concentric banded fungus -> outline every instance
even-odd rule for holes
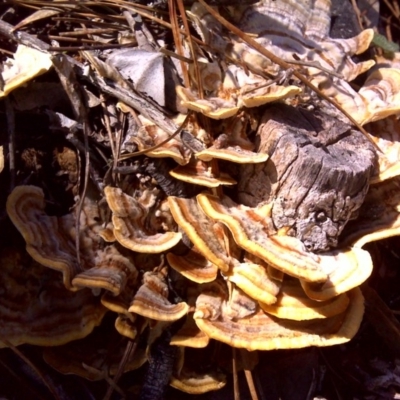
[[[148,210],[140,203],[132,197],[125,194],[118,188],[107,187],[104,189],[107,202],[113,213],[112,219],[114,227],[114,234],[119,243],[125,247],[134,251],[145,253],[160,253],[169,249],[177,244],[181,239],[181,234],[174,232],[157,233],[148,231],[145,221],[148,216]]]
[[[168,287],[165,281],[165,272],[161,272],[157,273],[153,272],[146,272],[143,277],[143,283],[135,295],[129,308],[129,312],[135,313],[154,320],[161,321],[175,321],[187,314],[189,307],[184,301],[177,304],[172,304],[168,299]]]
[[[44,195],[42,189],[32,186],[17,186],[9,196],[7,202],[7,212],[13,223],[22,235],[26,242],[26,248],[28,252],[36,261],[45,266],[62,272],[64,284],[68,289],[72,289],[71,279],[79,273],[82,272],[82,268],[79,264],[76,256],[75,243],[64,226],[73,226],[73,215],[68,215],[58,218],[54,216],[48,216],[45,212],[45,204]]]
[[[361,284],[370,274],[372,270],[372,261],[368,252],[361,249],[355,248],[334,251],[317,255],[307,251],[301,241],[292,237],[271,233],[268,217],[262,214],[259,210],[236,204],[225,195],[221,200],[213,196],[205,194],[201,194],[196,197],[200,206],[209,217],[221,222],[229,228],[237,244],[242,248],[289,275],[299,278],[306,282],[322,283],[317,285],[319,294],[312,297],[321,296],[320,300],[326,300]]]
[[[368,130],[377,140],[377,144],[383,153],[379,152],[378,155],[378,167],[376,172],[369,182],[372,184],[380,182],[400,175],[400,163],[398,162],[400,158],[400,124],[397,116],[391,116],[383,120],[377,121],[368,125]]]
[[[108,247],[103,250],[98,250],[94,260],[95,266],[77,275],[72,281],[73,287],[79,287],[98,288],[105,289],[111,292],[115,295],[119,295],[126,285],[128,279],[137,280],[138,272],[132,262],[126,257],[121,255],[115,247]]]
[[[94,296],[90,290],[86,289],[75,292],[69,291],[64,287],[59,275],[55,272],[39,264],[28,256],[23,249],[18,248],[0,249],[1,266],[0,283],[1,291],[0,304],[0,348],[5,346],[1,339],[5,339],[12,344],[16,346],[26,343],[41,346],[58,346],[85,337],[101,322],[106,310],[99,302],[99,298]]]
[[[400,178],[396,177],[371,186],[364,203],[360,210],[359,216],[355,221],[351,221],[346,227],[343,233],[343,239],[345,243],[352,243],[354,246],[361,247],[370,242],[386,238],[400,235]]]
[[[270,277],[266,268],[260,265],[251,263],[242,263],[236,265],[232,268],[231,273],[226,277],[229,281],[234,283],[248,295],[260,302],[267,304],[274,304],[277,300],[277,296],[280,290],[280,282],[275,281]]]
[[[227,272],[234,261],[227,253],[223,227],[209,218],[204,213],[199,207],[195,199],[186,199],[170,196],[168,199],[172,214],[175,220],[180,227],[186,234],[201,254],[212,263],[218,266],[222,271]]]
[[[290,62],[300,60],[304,62],[303,71],[312,78],[312,83],[330,96],[332,87],[345,80],[350,81],[376,64],[372,59],[356,64],[350,57],[355,54],[360,54],[367,50],[373,38],[373,29],[367,29],[352,39],[329,39],[330,11],[330,0],[324,0],[314,4],[296,2],[292,0],[277,2],[270,0],[265,0],[248,7],[232,10],[235,23],[242,31],[256,36],[256,41],[275,55]],[[230,41],[222,40],[221,27],[204,8],[201,4],[194,4],[190,13],[196,29],[207,43],[213,48],[226,55],[228,59],[235,59],[237,65],[226,68],[221,91],[213,90],[207,99],[201,99],[193,92],[188,89],[178,89],[178,94],[186,107],[203,113],[211,118],[217,119],[231,117],[236,111],[234,105],[252,107],[285,98],[299,93],[301,89],[294,86],[286,86],[272,83],[246,70],[246,75],[238,65],[247,64],[249,71],[258,72],[261,76],[274,75],[281,72],[279,66],[273,63],[234,35],[230,35]],[[335,78],[333,83],[324,68],[339,73],[344,79]],[[265,29],[266,20],[270,29]],[[248,87],[253,87],[253,91],[248,92]],[[221,95],[229,98],[221,100]]]
[[[97,289],[103,288],[117,295],[124,289],[128,278],[132,275],[137,277],[137,272],[131,261],[122,255],[114,248],[109,247],[101,248],[98,233],[101,225],[95,220],[99,217],[96,203],[87,199],[84,204],[81,216],[80,248],[81,263],[79,264],[76,254],[75,241],[76,230],[74,214],[68,214],[62,217],[48,216],[45,212],[45,203],[43,191],[39,187],[29,186],[17,186],[7,199],[7,211],[10,218],[25,239],[27,251],[36,261],[45,266],[62,272],[64,284],[69,290],[76,290],[85,287]]]
[[[140,118],[142,125],[138,130],[136,136],[131,137],[129,142],[136,143],[140,151],[157,146],[157,148],[147,151],[146,155],[150,157],[159,158],[167,157],[171,158],[180,165],[184,165],[188,163],[190,158],[190,152],[182,142],[179,136],[173,138],[161,145],[170,135],[152,122],[146,119],[142,116]],[[126,141],[125,146],[128,144]]]
[[[322,302],[318,302],[307,297],[297,280],[293,280],[285,279],[282,286],[281,291],[277,297],[276,303],[267,305],[260,302],[261,308],[267,313],[279,318],[301,321],[322,318],[328,318],[339,314],[345,312],[349,304],[349,299],[347,294],[345,293],[326,301]]]
[[[399,112],[400,71],[392,68],[379,68],[370,74],[362,87],[357,93],[346,81],[339,81],[334,85],[331,83],[326,85],[330,90],[326,89],[327,93],[339,104],[348,111],[359,124],[363,125],[367,123],[379,120],[395,114]]]
[[[197,283],[203,283],[210,282],[216,279],[218,270],[217,266],[213,264],[200,254],[195,249],[191,249],[187,254],[183,256],[179,256],[172,253],[167,253],[167,259],[170,266],[175,270],[190,280]]]
[[[202,348],[206,347],[209,343],[209,337],[199,329],[195,322],[193,318],[193,313],[189,313],[184,324],[179,330],[172,338],[170,342],[171,345],[179,346],[184,347],[198,348]]]
[[[179,374],[173,374],[170,381],[171,386],[186,393],[193,394],[201,394],[220,389],[226,385],[226,376],[220,372],[209,373],[201,374],[186,370],[187,369],[182,369]]]
[[[260,310],[255,314],[239,320],[232,320],[224,315],[219,308],[219,316],[215,318],[215,300],[211,296],[206,302],[206,295],[202,294],[201,310],[195,312],[194,317],[197,324],[202,331],[206,333],[209,337],[239,348],[244,348],[250,351],[257,350],[265,350],[299,348],[310,346],[328,346],[347,342],[355,335],[360,325],[364,311],[363,298],[360,289],[356,288],[348,293],[350,304],[345,312],[329,318],[306,321],[296,321],[284,320],[273,317]],[[214,317],[207,317],[207,303]]]
[[[369,69],[375,63],[370,60],[357,64],[351,59],[352,55],[362,53],[368,49],[373,37],[372,29],[365,30],[355,37],[347,39],[332,39],[328,37],[330,24],[330,0],[323,0],[313,4],[306,2],[300,3],[294,0],[288,0],[277,3],[272,0],[266,0],[248,7],[238,16],[240,29],[245,32],[257,35],[256,41],[279,57],[285,60],[292,60],[295,53],[302,61],[312,61],[317,62],[324,67],[341,73],[345,79],[350,80]],[[251,67],[272,73],[279,71],[279,67],[275,65],[252,49],[246,44],[236,40],[230,54],[234,57],[242,60]],[[311,67],[306,69],[309,75],[323,74],[318,69]],[[266,19],[269,29],[265,29]]]
[[[239,100],[239,104],[249,108],[256,107],[276,101],[292,97],[296,95],[301,93],[301,89],[295,86],[282,86],[273,84],[269,86],[265,87],[265,83],[264,85],[246,85],[241,88],[240,93]]]
[[[241,164],[246,164],[250,163],[252,164],[266,162],[269,156],[267,154],[259,153],[255,153],[249,150],[243,149],[238,146],[231,146],[228,141],[228,145],[221,148],[216,147],[212,146],[202,151],[195,154],[196,158],[205,161],[210,161],[213,159],[219,159],[233,162]]]
[[[170,171],[171,176],[177,179],[185,182],[203,186],[212,188],[217,187],[223,185],[233,185],[238,183],[233,179],[226,173],[220,172],[222,173],[215,174],[212,169],[211,165],[207,163],[200,160],[192,160],[190,163],[184,166],[179,166]]]
[[[199,112],[211,118],[216,119],[221,119],[228,118],[233,116],[239,111],[239,107],[235,105],[232,101],[222,99],[218,97],[214,97],[204,100],[199,98],[192,92],[188,89],[178,86],[176,89],[177,94],[181,100],[181,105],[191,110]]]
[[[306,251],[301,241],[291,237],[286,236],[270,235],[267,218],[255,210],[248,207],[235,204],[232,200],[225,196],[220,200],[216,197],[206,194],[201,194],[196,197],[201,208],[209,217],[226,225],[230,230],[237,244],[244,249],[260,258],[275,267],[290,275],[312,281],[321,282],[327,280],[327,275],[320,266],[320,261],[321,257]]]
[[[309,298],[320,301],[324,301],[340,294],[348,291],[360,285],[371,275],[373,266],[371,257],[368,252],[356,247],[343,248],[324,254],[321,260],[321,265],[328,274],[328,280],[323,283],[314,283],[301,280],[302,287]]]

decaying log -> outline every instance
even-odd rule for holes
[[[267,108],[257,133],[256,143],[259,151],[269,154],[271,158],[265,163],[242,166],[239,187],[239,199],[241,203],[254,207],[261,203],[272,203],[271,216],[276,229],[287,228],[287,234],[299,238],[311,251],[324,251],[336,246],[338,237],[347,221],[356,217],[357,212],[363,201],[369,186],[369,179],[376,162],[375,150],[362,134],[344,123],[318,110],[311,112],[302,109],[284,105]]]

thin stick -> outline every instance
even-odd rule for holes
[[[243,32],[224,18],[212,8],[203,0],[198,0],[212,16],[226,28],[238,36],[257,51],[285,70],[291,69],[291,65],[265,48],[252,38]],[[323,99],[330,103],[346,116],[352,124],[356,126],[358,130],[360,130],[369,141],[378,151],[382,152],[373,139],[363,127],[346,111],[334,100],[323,93],[303,75],[294,69],[293,74],[305,85],[315,92]]]
[[[23,354],[19,349],[6,339],[2,337],[0,337],[0,342],[2,342],[8,347],[27,364],[37,375],[42,381],[56,400],[61,400],[59,395],[53,385],[51,381],[49,381],[39,369]]]
[[[198,88],[199,98],[203,100],[204,96],[201,78],[200,72],[194,47],[191,34],[190,33],[189,25],[186,16],[186,14],[184,6],[182,0],[177,0],[178,6],[180,12],[184,27],[186,32],[192,59],[194,64],[193,65]]]
[[[246,369],[244,371],[246,379],[250,393],[252,400],[258,400],[258,397],[256,389],[254,383],[251,371]]]
[[[172,28],[173,37],[178,56],[184,56],[183,48],[180,33],[178,21],[176,11],[175,0],[168,0],[168,6],[170,14],[170,17]],[[185,62],[181,61],[180,62],[185,87],[190,88],[190,83],[187,66]]]
[[[240,400],[240,393],[239,386],[237,369],[236,354],[236,350],[233,346],[232,349],[232,362],[233,376],[234,400]]]
[[[7,122],[8,144],[9,167],[10,171],[10,191],[14,190],[16,173],[15,164],[15,114],[14,109],[8,96],[7,98],[6,96],[5,101],[6,116]]]
[[[107,391],[105,396],[104,396],[103,400],[108,400],[110,399],[115,387],[116,387],[118,381],[122,375],[124,371],[127,362],[134,354],[136,350],[137,346],[137,342],[135,341],[129,340],[126,347],[124,354],[119,364],[118,370],[112,381],[113,384],[110,384]]]

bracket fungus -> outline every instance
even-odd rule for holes
[[[174,89],[188,115],[168,118],[157,107],[147,114],[145,107],[119,104],[119,110],[132,114],[124,139],[106,142],[105,158],[113,156],[113,165],[98,188],[98,201],[91,198],[90,189],[75,211],[62,216],[48,215],[44,191],[36,186],[16,186],[7,199],[7,214],[26,242],[26,250],[34,260],[29,262],[24,297],[19,299],[21,266],[6,255],[0,308],[1,336],[13,344],[59,345],[88,335],[109,310],[118,314],[114,327],[121,338],[148,344],[147,358],[153,369],[159,367],[152,357],[161,342],[171,346],[166,357],[172,386],[191,394],[220,389],[226,382],[225,375],[212,370],[198,372],[182,354],[211,351],[213,340],[251,351],[343,344],[353,337],[361,324],[364,308],[360,285],[370,276],[373,267],[371,255],[362,248],[366,243],[400,234],[400,122],[400,69],[394,62],[375,66],[373,60],[357,61],[352,57],[368,50],[374,33],[370,28],[349,39],[336,39],[329,37],[330,1],[263,0],[255,4],[225,9],[225,16],[242,30],[242,35],[226,32],[202,4],[195,3],[187,15],[204,42],[188,43],[183,36],[179,58],[192,60],[187,67],[182,60],[182,85]],[[44,356],[65,373],[77,373],[92,379],[105,379],[106,373],[96,366],[104,362],[117,374],[115,363],[103,359],[105,345],[88,339],[60,349],[58,360],[50,350]],[[159,73],[166,57],[154,52],[144,54]],[[282,59],[278,64],[261,54],[264,48]],[[341,113],[340,106],[353,117],[358,129],[350,125]],[[352,81],[363,73],[369,73],[356,91]],[[128,80],[133,72],[112,58]],[[307,82],[317,87],[321,102],[306,88]],[[249,34],[263,48],[259,51],[247,44]],[[145,362],[146,354],[142,348],[133,369]],[[179,351],[182,356],[172,374],[173,355]],[[145,72],[143,89],[150,95],[151,86]],[[369,142],[361,133],[366,123],[372,138]],[[78,355],[85,343],[94,351]],[[58,275],[42,265],[62,273],[62,282],[52,278]],[[74,181],[78,175],[79,167],[74,168]],[[337,110],[328,99],[336,100]],[[383,151],[378,155],[374,143]]]
[[[160,271],[159,273],[151,272],[145,272],[143,279],[143,284],[134,296],[131,304],[129,308],[129,311],[157,321],[175,321],[187,314],[189,307],[184,301],[173,305],[168,299],[168,287],[165,281],[165,271]]]
[[[348,293],[350,303],[345,312],[329,318],[300,321],[293,321],[286,319],[280,319],[269,315],[261,310],[246,318],[236,320],[230,318],[222,312],[223,308],[215,309],[214,299],[206,294],[202,294],[202,305],[203,309],[201,313],[196,309],[194,316],[196,322],[200,329],[210,337],[237,348],[244,348],[250,351],[257,350],[287,349],[311,346],[328,346],[346,342],[354,336],[360,326],[364,310],[363,297],[358,287]],[[203,310],[208,307],[212,307],[214,318],[207,317]],[[216,317],[215,312],[220,314]]]
[[[197,283],[202,283],[211,282],[216,279],[218,270],[217,266],[213,264],[203,256],[194,248],[190,250],[187,254],[183,256],[179,256],[175,254],[171,253],[167,253],[167,260],[170,266],[175,270],[190,280]]]
[[[114,227],[114,236],[123,246],[131,250],[144,253],[160,253],[169,249],[177,244],[181,239],[181,234],[176,232],[170,232],[160,233],[149,231],[145,222],[148,215],[148,209],[134,198],[125,194],[118,188],[106,187],[104,190],[108,204],[113,213],[112,220]]]
[[[72,278],[82,271],[82,267],[78,263],[75,253],[75,245],[73,240],[69,235],[69,228],[73,226],[73,218],[71,214],[60,218],[53,216],[48,216],[45,212],[45,202],[43,190],[34,186],[17,186],[9,196],[7,202],[7,211],[8,215],[25,240],[27,252],[38,262],[43,265],[62,272],[65,286],[69,289],[72,289]]]
[[[303,290],[299,282],[295,280],[285,279],[283,283],[276,302],[272,304],[259,303],[262,309],[269,314],[282,319],[296,320],[300,321],[305,320],[309,320],[321,318],[328,318],[345,312],[349,304],[349,298],[347,294],[343,292],[340,296],[333,297],[325,301],[318,301],[310,299]]]
[[[30,258],[24,250],[15,246],[6,249],[2,247],[0,251],[1,261],[1,269],[0,282],[1,290],[0,313],[0,348],[5,346],[1,339],[5,339],[13,345],[30,344],[41,346],[58,346],[84,337],[91,333],[94,328],[101,323],[106,310],[101,304],[98,297],[93,296],[92,292],[86,289],[75,292],[67,290],[56,272],[44,267]]]
[[[7,211],[10,218],[25,239],[27,251],[36,261],[45,266],[62,272],[64,284],[67,289],[76,290],[85,287],[96,289],[103,288],[112,292],[117,295],[123,290],[130,275],[137,275],[137,270],[130,260],[119,253],[117,249],[100,246],[100,226],[96,219],[98,215],[97,204],[87,199],[81,214],[80,251],[81,263],[76,254],[75,230],[76,224],[74,214],[68,214],[61,217],[50,216],[45,213],[45,200],[43,190],[34,186],[17,186],[9,196],[7,202]]]

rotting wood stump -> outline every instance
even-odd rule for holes
[[[243,204],[254,207],[262,203],[272,203],[271,215],[276,230],[284,229],[286,234],[299,238],[310,251],[324,251],[337,246],[339,235],[347,222],[355,218],[368,190],[370,177],[376,165],[377,155],[372,146],[361,133],[335,118],[318,110],[312,112],[281,104],[266,109],[257,133],[256,144],[258,151],[269,154],[269,160],[262,164],[249,164],[242,167],[241,176],[238,187],[239,201]]]

